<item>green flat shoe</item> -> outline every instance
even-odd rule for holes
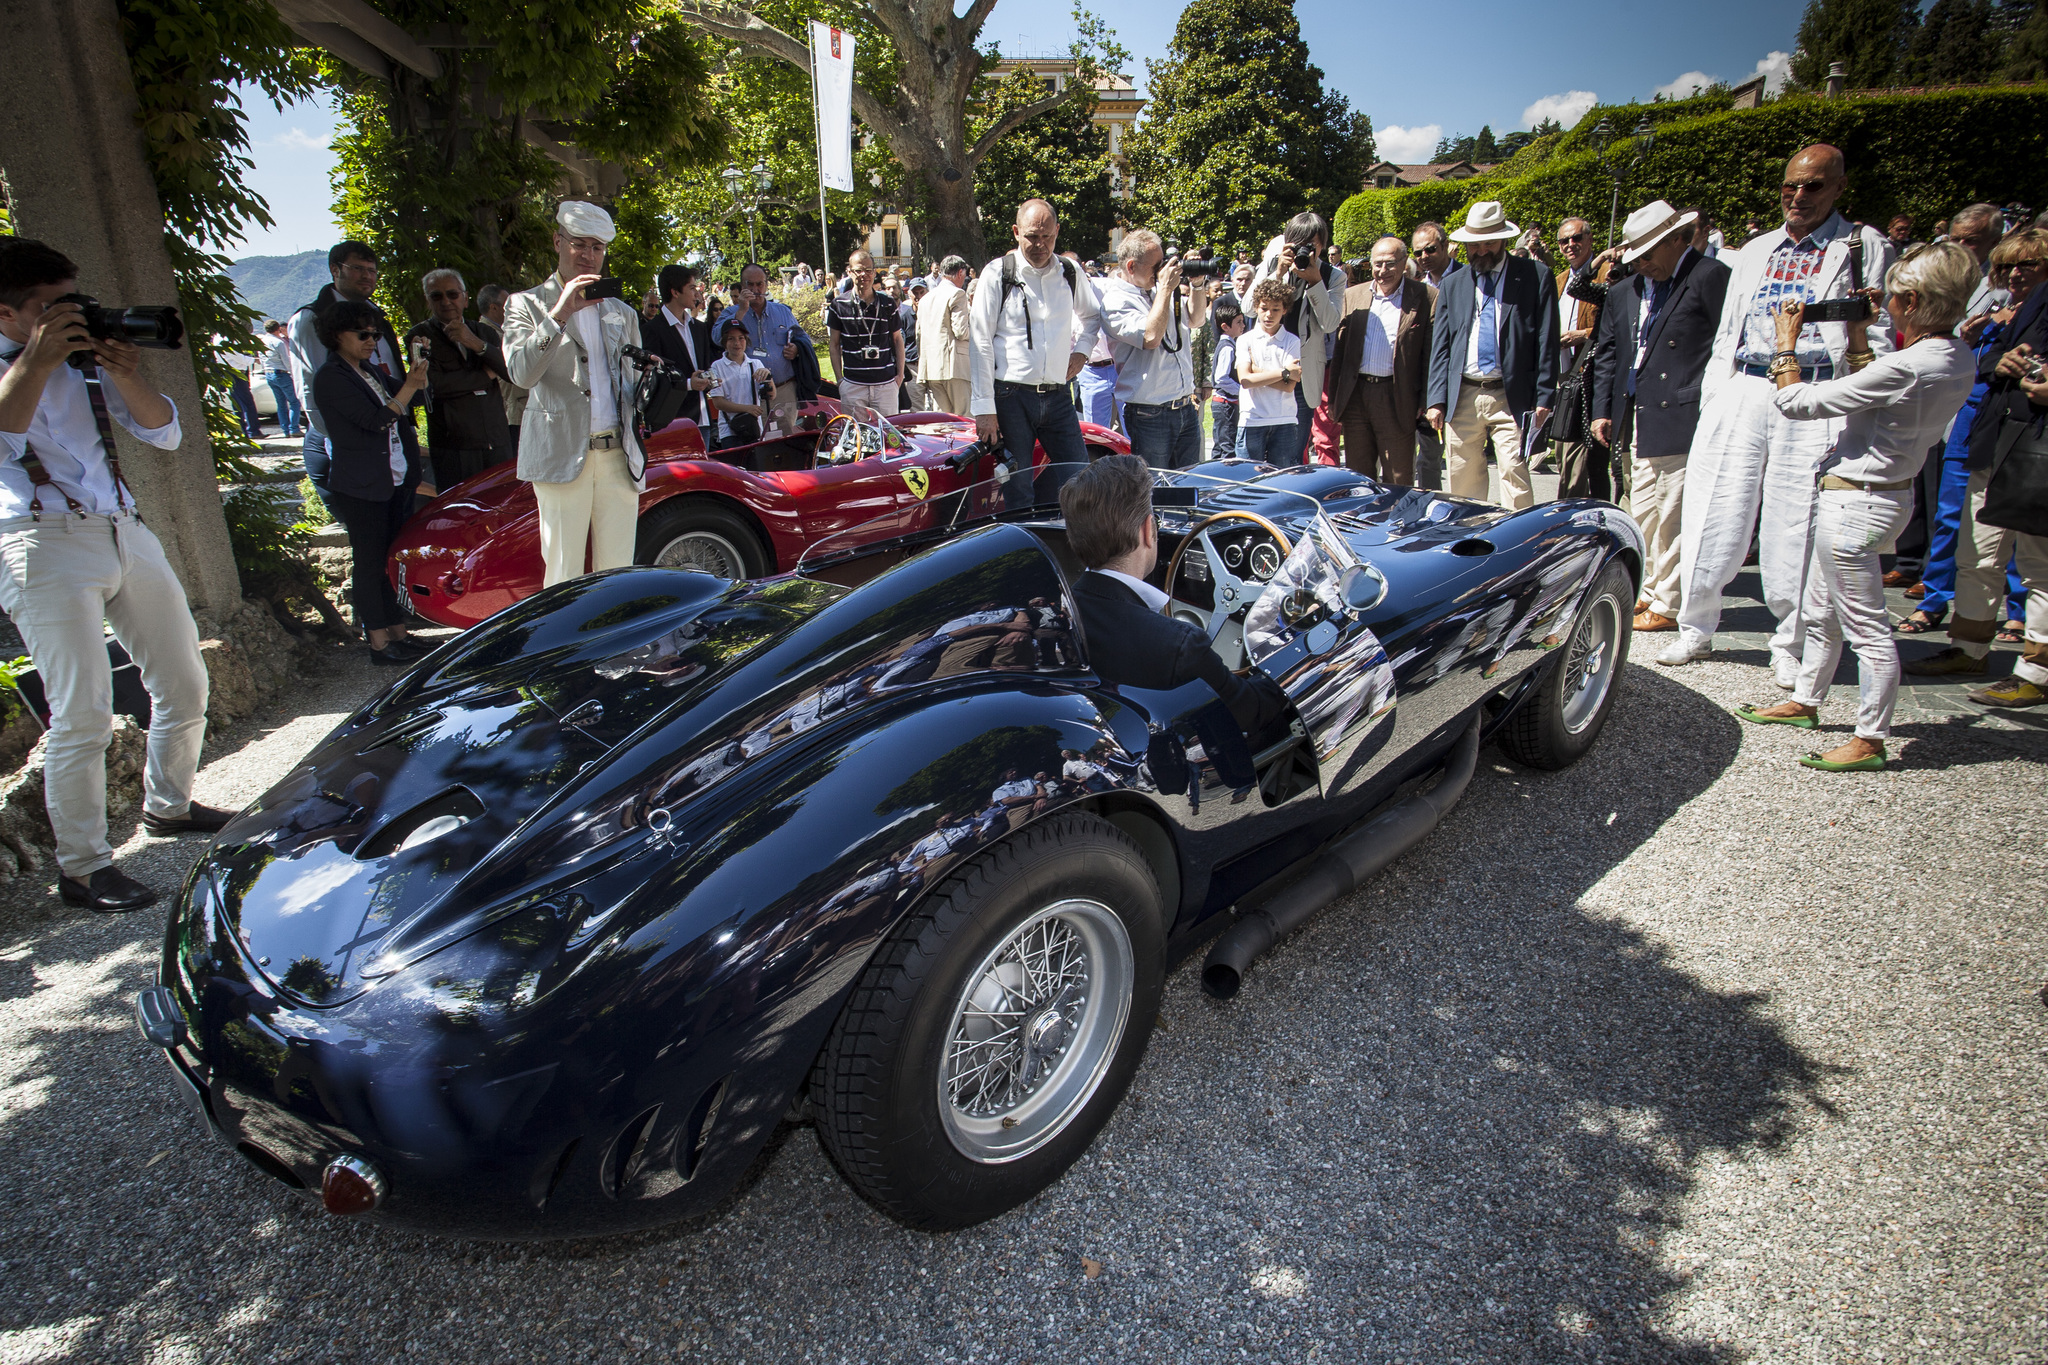
[[[1758,708],[1748,704],[1733,707],[1733,713],[1740,719],[1759,725],[1787,725],[1797,728],[1809,730],[1817,729],[1819,724],[1817,716],[1806,715],[1796,716],[1769,716],[1762,714]]]
[[[1799,763],[1803,766],[1822,771],[1835,772],[1860,771],[1882,771],[1886,765],[1886,755],[1882,751],[1861,759],[1844,763],[1830,762],[1817,753],[1807,755],[1800,758]]]

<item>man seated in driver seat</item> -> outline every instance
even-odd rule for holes
[[[1074,587],[1088,657],[1103,681],[1166,691],[1200,678],[1209,683],[1247,734],[1258,734],[1287,711],[1287,697],[1269,677],[1255,670],[1243,677],[1235,676],[1198,627],[1162,614],[1169,595],[1144,580],[1158,562],[1158,526],[1151,506],[1153,471],[1136,455],[1117,455],[1096,460],[1062,487],[1060,497],[1070,547],[1088,568]]]

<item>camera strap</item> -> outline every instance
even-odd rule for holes
[[[112,422],[103,391],[103,383],[97,364],[88,364],[81,371],[102,450],[114,485],[118,509],[123,512],[133,512],[141,520],[133,495],[122,474],[113,435]],[[40,495],[43,488],[54,488],[64,499],[69,512],[82,518],[90,514],[88,510],[66,489],[53,478],[33,445],[26,445],[20,462],[33,484],[29,507],[31,519],[40,521],[42,512]]]

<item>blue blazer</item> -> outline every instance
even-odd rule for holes
[[[1637,379],[1637,411],[1632,450],[1647,457],[1688,454],[1699,417],[1701,382],[1711,355],[1731,275],[1728,266],[1690,250],[1680,262],[1663,307],[1652,320],[1642,367]],[[1609,290],[1600,316],[1593,359],[1593,418],[1610,417],[1624,433],[1628,402],[1626,377],[1638,350],[1639,322],[1651,282],[1641,275],[1632,275]]]
[[[1500,318],[1500,356],[1510,411],[1517,419],[1534,407],[1554,408],[1560,349],[1558,309],[1555,279],[1539,262],[1510,255],[1506,257],[1497,307]],[[1468,268],[1442,277],[1433,327],[1433,344],[1426,407],[1443,407],[1447,421],[1456,410],[1471,335],[1477,274]]]

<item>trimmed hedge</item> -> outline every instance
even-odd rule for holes
[[[1853,217],[1880,224],[1897,212],[1911,213],[1923,229],[1973,201],[2048,205],[2048,88],[2027,86],[1829,100],[1811,96],[1786,96],[1754,110],[1726,110],[1660,123],[1651,156],[1623,182],[1619,216],[1654,198],[1704,207],[1724,229],[1736,229],[1750,216],[1781,222],[1779,187],[1784,163],[1798,148],[1818,142],[1841,147],[1849,165],[1849,186],[1841,207]],[[1471,201],[1499,198],[1512,222],[1549,229],[1568,216],[1585,216],[1602,239],[1613,185],[1586,135],[1603,112],[1620,129],[1632,129],[1641,110],[1698,109],[1726,97],[1718,94],[1659,104],[1595,110],[1559,140],[1546,161],[1523,174],[1508,174],[1512,167],[1468,180],[1358,193],[1341,205],[1332,228],[1345,252],[1363,254],[1382,232],[1406,236],[1416,223],[1432,219],[1454,225]]]

